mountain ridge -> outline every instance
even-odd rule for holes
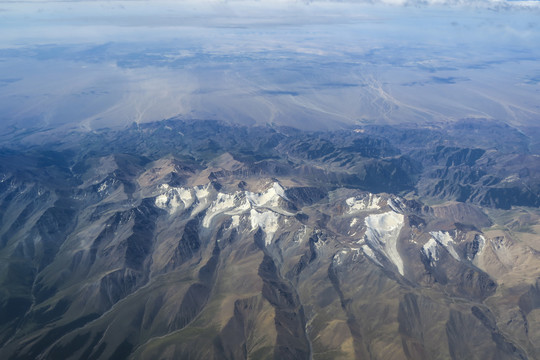
[[[454,168],[472,172],[487,162],[493,168],[507,156],[535,156],[482,149],[433,148],[438,158],[427,151],[422,158],[391,140],[353,130],[333,133],[307,133],[292,129],[246,128],[213,122],[170,121],[131,128],[124,133],[75,134],[58,144],[40,145],[25,151],[15,146],[2,151],[0,215],[2,300],[0,312],[1,356],[10,359],[39,358],[117,359],[126,358],[406,358],[467,358],[534,359],[539,353],[538,251],[530,238],[540,223],[537,207],[519,207],[525,201],[516,196],[491,202],[478,201],[479,197],[459,198],[451,191],[427,191],[429,175],[451,180]],[[513,187],[527,186],[533,195],[536,162],[525,163],[532,171]],[[492,186],[475,178],[476,195]],[[517,224],[504,218],[523,212]],[[507,175],[517,168],[502,169]],[[423,200],[437,199],[433,205]]]

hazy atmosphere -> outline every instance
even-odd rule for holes
[[[540,47],[539,2],[491,1],[478,2],[398,1],[373,4],[360,2],[244,1],[175,2],[171,1],[58,1],[0,1],[0,127],[3,134],[30,128],[46,129],[61,126],[83,130],[122,126],[174,117],[185,119],[214,119],[245,124],[268,123],[310,129],[328,129],[362,123],[443,122],[470,117],[497,119],[516,125],[531,125],[540,112]]]
[[[391,0],[375,1],[0,1],[0,359],[95,360],[539,360],[540,353],[540,1]]]

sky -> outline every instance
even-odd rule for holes
[[[377,123],[440,123],[473,117],[493,119],[524,127],[538,124],[540,109],[537,99],[540,94],[540,2],[491,0],[467,1],[439,1],[385,0],[381,2],[355,1],[150,1],[0,1],[0,134],[54,129],[88,131],[106,127],[121,127],[173,117],[185,119],[215,119],[246,124],[277,124],[309,129],[330,129]]]

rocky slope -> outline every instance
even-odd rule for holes
[[[425,152],[419,151],[421,140],[394,141],[387,129],[355,129],[330,133],[304,133],[293,129],[245,128],[214,122],[179,122],[171,120],[118,132],[105,131],[93,134],[72,133],[58,142],[23,146],[13,142],[1,151],[0,214],[0,357],[4,359],[265,359],[531,359],[540,358],[540,260],[537,156],[524,150],[460,147],[440,140],[440,133],[430,130]],[[465,184],[472,190],[463,196]]]

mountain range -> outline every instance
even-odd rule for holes
[[[172,119],[117,129],[105,129],[88,132],[33,132],[6,134],[0,141],[0,359],[508,359],[540,359],[540,150],[534,127],[527,131],[488,119],[466,119],[446,124],[370,125],[320,132],[277,126],[243,126],[217,121]]]

